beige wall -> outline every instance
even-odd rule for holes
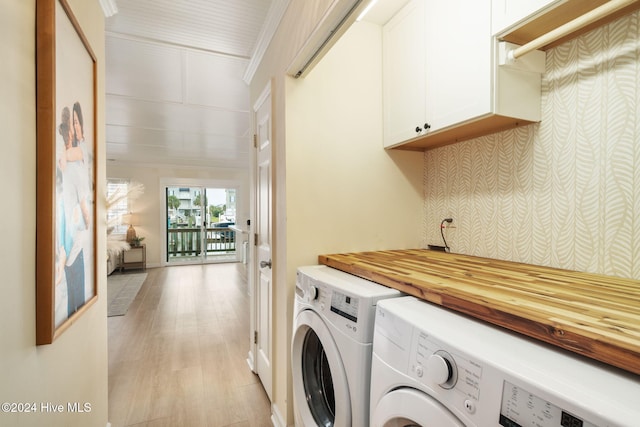
[[[273,399],[274,411],[283,423],[293,425],[292,408],[290,348],[295,271],[298,266],[317,263],[317,255],[325,253],[411,247],[418,246],[422,238],[423,195],[421,178],[423,158],[415,153],[387,153],[382,148],[381,35],[379,27],[363,23],[356,24],[332,49],[307,77],[297,80],[284,75],[285,70],[317,19],[327,2],[305,2],[293,0],[285,15],[282,25],[252,83],[251,94],[253,100],[259,95],[269,79],[273,77],[275,186],[274,191],[274,312]]]
[[[379,26],[357,21],[305,79],[287,79],[286,103],[287,239],[287,261],[292,267],[317,263],[317,255],[328,253],[418,247],[422,239],[422,156],[412,152],[387,152],[382,147],[382,114],[381,31]]]
[[[286,181],[285,112],[285,91],[286,69],[330,4],[332,0],[291,0],[271,43],[250,84],[250,106],[254,104],[267,85],[271,83],[273,144],[273,239],[272,253],[273,267],[273,281],[275,285],[273,292],[273,311],[277,318],[273,319],[274,339],[272,405],[277,423],[293,424],[290,382],[290,370],[288,358],[288,338],[291,332],[286,320],[291,318],[289,303],[290,297],[290,288],[287,283],[288,271],[286,260],[287,249],[286,242],[286,196],[285,185]]]
[[[410,152],[386,152],[382,147],[382,114],[381,31],[380,26],[356,22],[307,77],[299,80],[288,79],[286,83],[286,209],[287,317],[280,320],[286,325],[287,334],[278,336],[277,348],[289,350],[296,267],[316,263],[318,254],[419,247],[422,239],[423,195],[421,178],[423,163],[422,155]],[[290,361],[285,366],[290,374]]]
[[[169,185],[199,185],[232,188],[238,188],[237,223],[243,226],[249,218],[249,171],[232,169],[200,169],[140,166],[132,165],[119,165],[109,162],[107,169],[107,177],[125,179],[143,184],[145,188],[142,196],[134,201],[133,205],[138,223],[135,227],[137,236],[144,236],[147,253],[147,267],[157,267],[165,264],[163,248],[165,247],[164,232],[165,207],[164,202],[164,186]]]
[[[0,48],[3,58],[3,65],[0,69],[0,120],[3,131],[3,154],[1,158],[0,175],[8,192],[4,221],[0,222],[3,237],[2,254],[2,297],[0,303],[0,402],[35,402],[38,413],[20,414],[0,412],[0,426],[105,426],[107,422],[107,344],[106,313],[106,276],[104,265],[100,262],[97,269],[99,297],[97,303],[93,305],[51,345],[35,346],[35,238],[36,203],[35,66],[35,2],[11,0],[3,2],[0,20]],[[104,17],[97,1],[68,0],[98,60],[98,159],[104,159]],[[42,401],[65,405],[69,402],[91,403],[91,413],[73,414],[68,413],[46,414],[39,409]],[[98,252],[105,249],[104,225],[98,223]],[[104,163],[98,162],[97,186],[104,185]],[[98,201],[98,217],[104,214],[104,204]]]
[[[542,122],[538,124],[473,140],[427,152],[425,156],[425,225],[428,243],[441,243],[439,224],[444,217],[453,217],[456,228],[447,233],[449,245],[454,252],[631,278],[640,279],[640,118],[640,50],[640,11],[548,51],[543,83]]]

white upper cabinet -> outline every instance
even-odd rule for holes
[[[546,9],[564,1],[565,0],[529,0],[525,1],[521,0],[492,0],[492,34],[498,34],[503,32],[507,29],[523,21],[527,18]]]
[[[544,68],[544,54],[538,51],[538,70],[532,71],[522,67],[498,67],[498,43],[492,36],[491,0],[412,0],[383,27],[384,147],[421,150],[451,143],[515,126],[540,120],[540,62]]]
[[[384,107],[384,141],[401,141],[414,137],[418,133],[422,132],[426,116],[426,104],[425,100],[426,86],[425,72],[426,58],[425,50],[426,42],[425,1],[412,1],[388,22],[383,29],[384,50],[383,59],[383,75],[384,83],[383,87]]]
[[[427,122],[432,126],[427,132],[434,132],[488,112],[491,108],[492,66],[490,27],[490,3],[486,0],[441,0],[427,1],[426,20],[426,80]]]

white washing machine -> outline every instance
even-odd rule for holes
[[[332,426],[339,427],[368,427],[369,407],[369,393],[372,343],[376,304],[383,299],[403,296],[399,291],[374,283],[326,266],[299,267],[297,274],[292,339],[292,365],[295,421],[298,427]]]
[[[379,302],[377,310],[372,362],[371,403],[371,426],[472,427],[614,427],[640,426],[640,377],[504,330],[411,297]]]

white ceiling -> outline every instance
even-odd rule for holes
[[[282,0],[116,0],[117,13],[106,19],[106,124],[107,159],[114,163],[225,168],[248,168],[252,137],[248,87],[243,78],[260,38],[267,34],[264,24],[273,25],[268,18],[272,4],[282,4]]]
[[[290,0],[100,0],[108,15],[113,8],[118,12],[106,19],[106,151],[109,164],[154,165],[205,168],[248,168],[252,143],[251,111],[247,84]],[[382,25],[406,0],[380,0],[366,19]]]

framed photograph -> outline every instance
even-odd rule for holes
[[[80,26],[66,0],[36,0],[37,168],[36,209],[36,345],[50,344],[97,300],[96,259],[96,75],[96,58]]]

